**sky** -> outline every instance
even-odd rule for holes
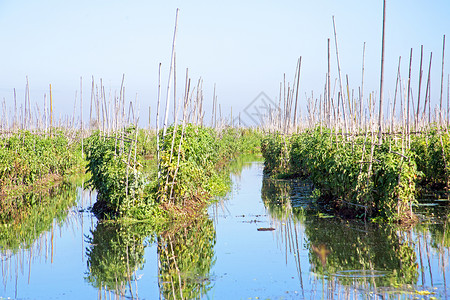
[[[331,38],[331,81],[338,77],[332,16],[335,18],[341,69],[344,77],[348,74],[350,86],[356,93],[361,83],[364,42],[365,54],[364,91],[379,91],[380,77],[381,37],[383,4],[381,0],[255,1],[188,1],[88,0],[69,1],[45,0],[40,1],[22,0],[10,1],[0,0],[0,100],[11,110],[14,104],[14,88],[19,103],[24,101],[27,76],[29,81],[31,102],[41,107],[51,83],[55,112],[61,114],[73,114],[75,94],[79,97],[80,77],[83,83],[84,119],[89,105],[92,76],[98,85],[101,77],[107,91],[118,91],[124,73],[127,102],[138,98],[141,120],[148,120],[148,106],[152,111],[151,120],[155,120],[158,80],[158,65],[162,63],[162,98],[165,99],[169,70],[176,10],[180,8],[176,46],[177,94],[182,95],[186,67],[194,83],[202,77],[207,116],[211,108],[214,86],[224,114],[233,109],[234,114],[240,112],[262,92],[274,101],[278,101],[279,87],[285,73],[287,81],[293,81],[297,60],[301,55],[300,98],[301,105],[305,105],[307,95],[319,96],[323,91],[327,69],[327,39]],[[413,49],[412,74],[413,94],[417,91],[421,44],[424,49],[423,65],[425,71],[433,51],[431,83],[433,104],[439,102],[443,36],[447,34],[444,98],[447,91],[447,77],[450,72],[450,1],[386,0],[385,97],[392,97],[395,87],[399,56],[402,57],[402,78],[407,78],[410,50]]]

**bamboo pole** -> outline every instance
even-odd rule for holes
[[[443,118],[442,113],[443,105],[442,107],[443,89],[444,71],[444,67],[445,49],[445,34],[443,37],[443,42],[442,61],[441,78],[440,97],[440,108],[439,121],[439,125],[442,126]]]
[[[175,49],[176,39],[178,20],[179,10],[177,7],[176,14],[175,25],[173,38],[172,49],[171,62],[170,67],[168,84],[167,89],[166,105],[165,110],[165,114],[163,128],[163,137],[166,135],[168,118],[169,114],[169,108],[170,100],[169,102],[170,96],[170,90],[172,78],[172,74],[174,65],[175,55]]]
[[[363,47],[363,52],[362,67],[361,84],[360,103],[360,123],[359,125],[361,130],[362,126],[363,110],[364,88],[364,79],[365,61],[365,48],[366,42],[364,42]]]
[[[338,71],[340,88],[340,93],[338,94],[338,116],[339,114],[339,94],[342,100],[342,105],[343,113],[342,111],[343,116],[344,126],[344,135],[347,131],[347,127],[346,116],[344,100],[343,98],[344,96],[342,84],[341,72],[339,56],[338,50],[337,33],[336,35],[335,19],[332,15],[334,33],[336,50],[336,54]]]
[[[407,94],[407,113],[406,117],[407,123],[406,121],[407,133],[406,131],[408,141],[407,144],[409,148],[409,144],[410,126],[410,94],[411,74],[412,56],[413,52],[413,48],[411,48],[410,53],[409,73],[408,77]]]
[[[447,91],[447,127],[449,127],[450,125],[450,94],[450,74],[448,74]]]
[[[84,133],[83,122],[83,108],[82,91],[82,77],[80,77],[80,102],[81,126],[81,147],[82,157],[84,160],[84,144],[83,137]]]
[[[156,122],[156,139],[157,147],[156,145],[157,151],[157,157],[158,175],[158,183],[159,185],[159,180],[161,176],[160,156],[160,150],[159,131],[159,122],[160,104],[161,84],[161,63],[159,64],[158,73],[158,90],[157,103]]]
[[[383,110],[383,96],[384,74],[384,67],[385,45],[385,34],[386,12],[386,0],[383,0],[383,15],[382,36],[382,42],[381,61],[381,65],[380,86],[380,101],[379,106],[378,127],[378,142],[381,146],[382,140],[382,132]]]
[[[328,61],[327,67],[328,65],[327,74],[327,92],[328,110],[328,115],[329,119],[328,122],[328,126],[331,127],[331,96],[330,75],[330,67],[331,69],[330,62],[330,38],[328,38],[327,41],[327,63]]]
[[[52,124],[53,120],[53,110],[52,93],[52,87],[50,83],[49,85],[49,89],[50,105],[50,130],[52,130],[53,122]]]
[[[298,61],[298,71],[297,78],[296,95],[295,100],[294,117],[294,130],[296,130],[297,124],[297,110],[298,100],[299,82],[300,74],[301,64],[301,60],[302,58],[301,55]]]
[[[417,107],[416,118],[415,116],[416,124],[415,126],[417,131],[418,128],[419,116],[420,109],[420,105],[421,87],[422,77],[423,69],[422,71],[423,53],[423,45],[421,45],[421,51],[420,62],[419,79],[418,94],[417,103]]]
[[[91,95],[90,106],[89,125],[88,123],[89,128],[91,127],[92,123],[92,108],[95,95],[94,96],[95,91],[94,78],[92,75]]]
[[[429,112],[428,117],[428,124],[430,124],[430,102],[429,104],[430,94],[431,72],[432,56],[432,51],[430,54],[429,66],[428,71],[427,84],[426,86],[425,101],[423,113],[424,117],[426,116],[426,113],[427,103],[428,105]]]

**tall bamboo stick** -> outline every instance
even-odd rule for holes
[[[430,111],[430,103],[429,101],[430,97],[431,71],[432,57],[432,53],[431,51],[430,56],[428,72],[427,83],[426,88],[425,101],[423,113],[424,117],[426,116],[426,112],[427,104],[428,103],[429,114],[428,115],[428,123],[429,125],[431,120]]]
[[[166,104],[165,111],[165,115],[163,127],[163,136],[166,136],[168,118],[169,114],[170,94],[170,90],[172,78],[172,73],[174,64],[175,56],[175,47],[177,30],[178,18],[179,13],[179,9],[177,7],[176,13],[175,26],[173,39],[172,48],[171,62],[170,67],[168,84],[167,91]]]
[[[364,88],[364,73],[365,67],[364,69],[365,63],[365,48],[366,42],[364,42],[363,47],[362,67],[361,83],[360,96],[360,100],[359,98],[360,104],[360,123],[359,125],[361,130],[362,126],[363,110]]]
[[[421,89],[422,75],[423,71],[422,71],[423,53],[423,45],[421,45],[421,52],[420,61],[419,80],[418,92],[417,105],[417,110],[415,119],[416,121],[416,125],[415,123],[416,131],[418,128],[419,117],[420,107],[420,101]]]
[[[327,41],[327,63],[328,61],[327,67],[328,65],[327,74],[327,94],[328,110],[329,108],[328,114],[329,118],[328,122],[328,126],[331,126],[331,111],[330,113],[331,105],[331,96],[330,75],[331,77],[330,72],[331,67],[330,64],[330,38],[328,38]]]
[[[380,86],[380,96],[378,126],[378,143],[381,144],[382,142],[382,132],[383,110],[383,96],[384,74],[384,66],[385,44],[385,34],[386,12],[386,0],[383,0],[383,15],[382,36],[382,42],[381,61],[381,65]]]
[[[295,100],[294,117],[294,130],[296,130],[297,124],[297,110],[298,100],[299,82],[300,76],[301,64],[301,60],[302,58],[301,55],[298,61],[298,71],[297,78],[296,95]]]
[[[160,163],[160,150],[159,131],[159,122],[160,104],[161,84],[161,63],[159,64],[158,73],[158,90],[157,103],[156,122],[156,131],[157,155],[158,175],[158,185],[161,174]]]
[[[445,34],[443,37],[443,43],[442,60],[441,79],[440,98],[440,108],[439,121],[439,125],[442,126],[443,117],[442,115],[442,111],[443,107],[442,107],[443,89],[444,71],[444,67],[445,49]]]
[[[408,145],[409,145],[410,124],[410,103],[411,85],[410,87],[411,79],[411,70],[412,60],[413,48],[411,48],[410,53],[409,73],[408,77],[407,94],[407,110],[406,121],[407,119],[406,125],[407,129]]]
[[[333,17],[332,15],[334,34],[335,38],[336,54],[338,71],[340,88],[340,93],[338,94],[338,115],[339,113],[339,94],[342,100],[342,107],[343,113],[342,111],[343,116],[344,126],[344,135],[347,131],[346,113],[345,110],[344,97],[341,74],[340,61],[339,59],[338,46],[337,38],[334,15]]]
[[[50,83],[49,85],[49,89],[50,105],[50,130],[52,129],[53,123],[52,124],[53,120],[53,110],[52,93],[52,87]]]

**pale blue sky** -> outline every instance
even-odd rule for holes
[[[83,76],[85,106],[89,104],[91,76],[103,79],[107,88],[118,89],[124,72],[127,100],[133,100],[137,92],[142,112],[141,119],[147,119],[148,105],[156,107],[158,63],[162,62],[163,70],[162,84],[166,87],[176,7],[180,8],[177,48],[177,70],[180,89],[187,66],[193,79],[203,78],[206,101],[211,101],[214,83],[224,112],[233,106],[233,112],[239,112],[262,91],[275,100],[284,72],[291,82],[297,59],[302,55],[302,70],[300,86],[303,102],[305,93],[318,95],[322,92],[327,68],[327,37],[332,40],[332,78],[337,76],[332,20],[333,14],[336,20],[342,75],[348,74],[351,87],[357,90],[360,84],[363,42],[366,42],[365,90],[378,90],[380,69],[382,0],[370,0],[269,1],[229,1],[217,3],[210,1],[137,1],[99,0],[63,1],[57,0],[29,1],[24,0],[8,1],[0,0],[0,99],[12,107],[14,87],[18,92],[18,100],[22,101],[27,75],[30,82],[32,102],[43,103],[43,96],[51,82],[54,91],[55,111],[71,114],[76,91],[79,87],[79,77]],[[442,36],[447,35],[446,81],[450,66],[450,1],[387,0],[386,70],[386,96],[394,90],[398,58],[402,56],[402,77],[407,77],[410,48],[413,48],[413,90],[416,91],[420,53],[420,45],[424,44],[424,70],[429,58],[429,53],[433,50],[433,102],[439,97]]]

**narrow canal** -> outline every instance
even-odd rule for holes
[[[450,297],[449,273],[450,226],[447,222],[450,211],[450,202],[439,195],[432,195],[433,201],[424,199],[416,210],[422,219],[420,225],[405,227],[341,220],[315,210],[310,184],[299,181],[270,180],[263,177],[263,162],[253,162],[244,165],[241,170],[231,175],[233,184],[229,194],[210,206],[207,216],[183,228],[174,228],[156,237],[145,224],[121,225],[110,222],[99,223],[89,210],[95,200],[96,194],[77,186],[69,187],[59,199],[71,199],[54,208],[43,208],[30,225],[24,221],[20,225],[5,227],[0,230],[2,281],[0,299],[252,299],[445,299]],[[43,216],[51,213],[57,215],[49,220]]]

